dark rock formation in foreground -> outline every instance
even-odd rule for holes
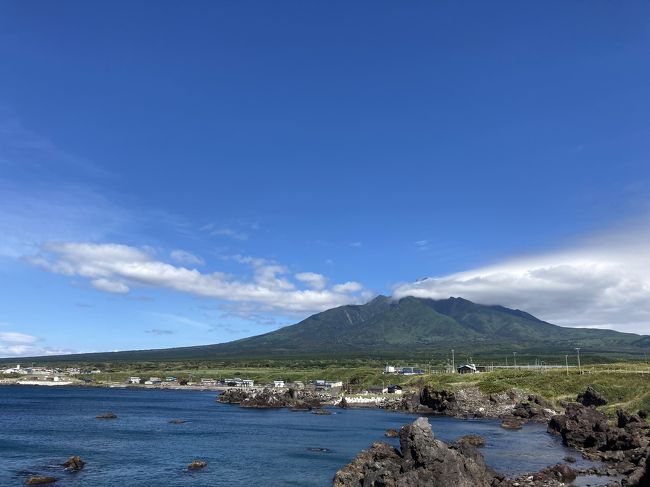
[[[369,450],[361,452],[350,464],[338,471],[334,479],[333,487],[387,486],[414,487],[489,487],[498,484],[502,478],[486,466],[482,456],[477,450],[468,444],[461,447],[450,446],[439,440],[435,439],[427,419],[419,417],[414,423],[402,427],[399,434],[400,451],[383,442],[375,442]]]
[[[621,411],[617,411],[617,424],[611,424],[605,414],[599,411],[593,406],[588,407],[577,403],[569,403],[563,414],[554,416],[549,422],[547,431],[561,436],[564,444],[582,451],[584,456],[596,460],[607,462],[607,472],[623,475],[620,485],[628,487],[650,487],[650,476],[648,472],[650,465],[650,426],[638,415],[631,415]],[[583,397],[591,395],[588,389]]]
[[[650,450],[647,437],[640,433],[648,428],[634,430],[636,435],[603,421],[604,416],[593,408],[588,408],[577,404],[567,408],[565,421],[556,417],[554,423],[563,425],[566,437],[588,457],[608,462],[604,466],[578,470],[566,464],[550,466],[538,472],[509,479],[487,467],[481,454],[476,447],[481,445],[482,438],[473,436],[460,438],[456,444],[449,445],[436,439],[426,418],[419,418],[413,423],[402,427],[399,433],[400,449],[396,449],[384,442],[375,442],[370,449],[363,451],[349,464],[338,471],[334,478],[333,487],[523,487],[558,487],[570,484],[579,475],[595,474],[600,475],[615,475],[608,484],[612,486],[633,487],[650,487]],[[594,437],[601,450],[583,446],[591,444],[590,437]],[[633,438],[630,443],[624,443],[622,438],[628,439],[627,434]],[[615,450],[607,450],[609,444]]]
[[[605,414],[592,407],[588,407],[575,403],[569,403],[564,414],[553,416],[548,425],[548,432],[561,435],[564,443],[568,446],[581,449],[591,449],[603,452],[608,451],[621,451],[634,449],[647,446],[648,442],[643,426],[639,423],[633,422],[626,424],[627,428],[621,428],[610,424]],[[638,425],[638,429],[632,425]]]

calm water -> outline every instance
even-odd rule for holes
[[[254,410],[216,403],[214,392],[16,386],[0,388],[0,486],[23,485],[28,472],[62,477],[56,486],[211,486],[244,485],[287,486],[329,486],[335,472],[375,440],[385,440],[383,433],[413,420],[415,416],[376,410],[332,410],[336,413],[327,417],[285,410]],[[471,432],[486,437],[487,445],[482,450],[489,464],[501,472],[512,474],[533,471],[562,460],[565,455],[576,453],[562,447],[557,438],[546,434],[544,425],[529,425],[518,431],[504,431],[496,421],[465,421],[433,416],[430,420],[437,438],[450,441]],[[84,471],[74,474],[62,473],[58,465],[75,453],[88,462]],[[188,473],[184,467],[195,458],[205,459],[209,466],[201,472]],[[96,420],[95,415],[108,411],[116,412],[118,420]],[[169,419],[187,419],[185,425],[168,424]],[[308,448],[328,448],[331,452],[309,451]]]

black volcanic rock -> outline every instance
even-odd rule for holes
[[[430,426],[426,418],[419,418],[414,422],[401,428],[399,435],[400,439],[400,451],[382,442],[375,442],[370,449],[362,452],[349,464],[337,472],[333,483],[333,487],[386,486],[415,487],[491,487],[497,475],[486,466],[482,456],[475,448],[465,444],[466,451],[461,451],[435,439]]]
[[[644,441],[638,432],[630,431],[609,424],[606,415],[592,407],[586,407],[580,404],[571,403],[567,406],[564,414],[553,416],[549,422],[548,427],[548,432],[561,435],[564,443],[568,446],[581,449],[590,449],[603,452],[608,451],[620,451],[636,449],[644,446]]]
[[[585,406],[601,406],[607,404],[607,400],[591,386],[588,386],[585,392],[578,394],[577,398],[577,402]]]

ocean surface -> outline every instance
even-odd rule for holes
[[[322,416],[305,412],[247,409],[215,402],[216,392],[91,388],[14,386],[0,388],[0,487],[23,485],[28,474],[52,475],[60,478],[56,486],[124,487],[139,486],[329,486],[336,471],[374,441],[383,440],[398,446],[397,440],[384,438],[384,432],[389,428],[397,429],[417,416],[374,409],[356,410],[331,409],[334,415]],[[530,424],[517,431],[503,430],[495,420],[460,420],[443,417],[429,417],[434,433],[441,440],[450,441],[469,433],[484,436],[488,444],[482,450],[489,465],[501,472],[511,474],[530,472],[561,461],[567,455],[579,456],[574,451],[564,448],[556,437],[547,434],[543,425]],[[73,455],[79,455],[87,462],[86,469],[77,473],[65,473],[58,465]],[[209,462],[203,471],[189,472],[185,468],[195,458]],[[115,420],[99,420],[94,417],[109,410],[119,417]],[[168,424],[173,419],[187,420],[185,424]]]

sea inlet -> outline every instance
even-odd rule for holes
[[[315,415],[304,411],[246,409],[215,402],[215,392],[62,387],[0,386],[0,486],[22,486],[29,475],[46,475],[58,477],[57,486],[129,487],[158,485],[163,486],[329,486],[336,471],[374,441],[382,440],[398,446],[398,440],[383,437],[388,428],[398,429],[403,425],[414,420],[415,416],[376,409],[331,409],[332,415]],[[452,441],[466,434],[479,434],[487,440],[482,452],[488,464],[497,470],[510,475],[532,472],[561,461],[567,455],[580,456],[561,445],[559,439],[546,433],[545,425],[529,424],[517,431],[503,430],[495,420],[461,420],[444,417],[430,417],[434,435],[445,441]],[[74,473],[64,472],[60,464],[73,455],[79,455],[87,462],[84,470]],[[207,467],[198,471],[188,471],[187,465],[195,459],[207,461]],[[111,411],[118,419],[102,420],[95,416]],[[177,424],[169,422],[176,419],[185,421]]]

